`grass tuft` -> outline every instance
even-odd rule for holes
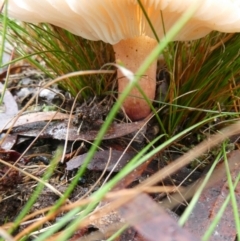
[[[28,23],[21,23],[8,19],[8,33],[6,36],[7,41],[16,47],[15,50],[17,57],[22,57],[32,65],[43,71],[46,75],[52,78],[76,71],[85,70],[99,70],[105,63],[114,62],[114,55],[111,45],[98,41],[90,41],[74,35],[63,29],[47,24],[41,24],[35,25]],[[96,75],[88,77],[83,76],[70,78],[65,81],[60,83],[61,87],[69,92],[75,97],[79,91],[82,90],[81,96],[85,98],[88,96],[99,95],[103,94],[107,91],[111,90],[113,81],[113,77],[107,77],[103,75]],[[1,21],[5,17],[1,16]]]
[[[165,114],[162,116],[162,110],[159,114],[167,133],[173,135],[183,128],[188,127],[200,121],[217,113],[228,113],[231,118],[239,117],[239,102],[240,86],[239,79],[240,71],[239,66],[240,62],[239,53],[239,48],[240,34],[224,34],[216,32],[212,32],[211,34],[199,40],[188,42],[179,42],[173,43],[165,50],[164,55],[167,67],[170,74],[170,81],[168,94],[166,98],[167,105],[163,110]]]

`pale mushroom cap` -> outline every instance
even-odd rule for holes
[[[66,29],[75,34],[91,40],[102,40],[108,43],[115,44],[123,39],[132,38],[139,36],[147,36],[155,38],[149,25],[141,9],[136,0],[9,0],[8,7],[9,16],[24,21],[34,23],[47,22]],[[201,4],[191,19],[174,39],[177,40],[193,40],[204,36],[213,30],[224,32],[240,32],[240,0],[202,0]],[[154,27],[157,34],[160,39],[164,37],[163,24],[161,18],[161,10],[164,21],[165,30],[168,31],[190,5],[196,1],[190,0],[141,0],[142,3]]]

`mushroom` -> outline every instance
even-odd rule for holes
[[[123,63],[125,67],[135,73],[148,54],[155,48],[158,43],[152,30],[137,0],[35,0],[8,0],[8,16],[24,21],[33,23],[46,22],[66,29],[74,34],[90,40],[100,40],[112,44],[115,52],[115,57]],[[224,32],[236,32],[240,31],[240,0],[202,0],[201,4],[192,17],[176,36],[174,40],[184,41],[197,39],[204,36],[213,30]],[[181,15],[191,4],[197,2],[192,0],[140,0],[156,32],[158,38],[161,40],[166,32],[174,25]],[[145,118],[150,112],[150,107],[137,88],[133,88],[129,95],[125,100],[123,104],[126,114],[133,120],[137,120]],[[148,69],[139,81],[139,85],[149,100],[153,100],[155,96],[156,82],[156,60]],[[125,87],[129,80],[118,70],[118,88],[119,96],[123,92]]]

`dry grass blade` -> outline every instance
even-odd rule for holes
[[[13,165],[8,163],[8,162],[5,161],[0,159],[0,163],[4,164],[4,165],[16,170],[21,173],[25,175],[38,182],[38,183],[42,183],[43,184],[52,191],[52,192],[61,197],[63,194],[60,192],[50,184],[45,181],[41,180],[43,179],[38,178],[31,174]],[[5,176],[1,177],[0,182],[4,177]]]
[[[136,187],[136,189],[144,190],[141,188],[146,188],[156,184],[157,183],[178,170],[180,168],[186,165],[196,158],[216,145],[217,145],[226,139],[233,135],[240,133],[240,121],[239,121],[223,129],[218,133],[214,135],[209,136],[209,138],[198,145],[190,151],[184,155],[182,157],[171,163],[169,165],[162,169],[151,177],[147,179]],[[134,195],[126,196],[125,196],[120,199],[112,201],[107,207],[103,207],[101,210],[101,214],[97,215],[98,217],[109,211],[114,210],[128,202],[136,195],[140,192],[136,192]],[[84,225],[83,221],[80,226]]]
[[[131,192],[127,193],[132,195],[125,195],[121,198],[115,199],[116,195],[112,196],[110,192],[106,197],[112,197],[113,201],[97,210],[95,212],[91,213],[91,217],[87,217],[79,223],[79,228],[85,226],[100,218],[117,209],[128,202],[136,196],[141,192],[145,190],[150,186],[155,184],[161,180],[168,175],[169,175],[187,164],[192,160],[202,154],[209,149],[225,140],[227,138],[240,132],[240,121],[239,121],[225,128],[215,135],[209,136],[209,138],[201,143],[189,152],[168,166],[159,171],[159,172],[148,179],[141,184],[136,187],[136,191]]]
[[[219,131],[219,133],[210,136],[205,140],[193,148],[188,152],[156,173],[152,176],[137,186],[140,186],[138,187],[150,186],[154,185],[168,176],[176,172],[176,171],[190,163],[190,162],[204,153],[233,135],[239,134],[240,132],[240,121],[237,121],[237,122]]]

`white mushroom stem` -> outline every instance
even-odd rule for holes
[[[153,39],[146,36],[141,36],[139,37],[123,40],[113,46],[115,53],[115,58],[123,63],[125,67],[135,73],[145,59],[152,51],[157,45],[157,40]],[[150,112],[150,108],[146,101],[142,95],[135,86],[125,100],[123,104],[124,109],[126,113],[131,120],[139,120],[145,118]],[[140,87],[151,102],[155,98],[156,82],[156,75],[157,61],[155,61],[148,69],[145,73],[141,78],[138,83]],[[126,77],[125,78],[119,69],[118,72],[118,89],[119,95],[123,92],[125,88],[129,81]]]

